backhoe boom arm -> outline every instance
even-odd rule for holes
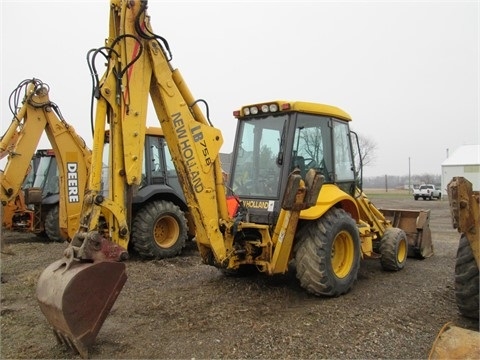
[[[0,141],[0,152],[8,151],[7,162],[3,171],[0,175],[0,199],[4,205],[13,200],[18,194],[27,175],[31,160],[43,134],[46,134],[54,152],[58,166],[60,197],[60,227],[71,239],[76,230],[81,209],[90,162],[90,151],[84,141],[62,117],[58,107],[49,98],[49,87],[38,79],[24,80],[15,91],[19,92],[25,88],[25,94],[22,105],[14,115],[12,122]]]

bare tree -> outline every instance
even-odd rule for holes
[[[360,170],[360,163],[364,166],[372,165],[375,163],[376,155],[377,143],[371,138],[365,136],[361,134],[357,133],[359,146],[359,152],[356,145],[356,141],[353,137],[352,143],[353,141],[353,148],[356,176]]]

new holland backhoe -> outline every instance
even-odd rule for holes
[[[202,261],[227,273],[261,272],[267,275],[283,274],[293,267],[301,284],[307,291],[320,296],[338,296],[348,291],[356,280],[361,258],[379,258],[386,270],[399,270],[404,267],[408,253],[424,258],[432,254],[428,212],[391,210],[386,216],[370,202],[360,188],[354,169],[349,115],[336,107],[302,102],[275,101],[243,107],[236,115],[238,127],[229,186],[225,186],[219,156],[223,140],[221,133],[202,112],[207,103],[194,98],[178,70],[172,66],[168,41],[153,32],[147,12],[147,1],[111,0],[109,34],[101,54],[107,59],[106,70],[95,89],[96,109],[92,167],[79,228],[63,257],[46,268],[37,282],[37,297],[42,311],[53,329],[58,341],[74,349],[85,358],[104,321],[127,279],[125,260],[127,253],[125,245],[135,228],[130,226],[132,216],[131,199],[135,189],[141,182],[142,153],[149,96],[152,101],[178,174],[195,227],[195,239]],[[101,193],[102,142],[107,130],[110,134],[112,176],[108,195]],[[106,225],[98,219],[105,213]]]

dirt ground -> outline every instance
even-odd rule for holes
[[[215,268],[201,264],[193,242],[178,258],[158,261],[143,261],[134,258],[127,261],[128,280],[90,351],[90,359],[210,359],[214,358],[273,359],[307,359],[330,358],[355,359],[377,358],[390,359],[426,359],[440,328],[448,321],[469,329],[478,329],[478,323],[459,316],[454,297],[454,264],[459,235],[452,227],[447,201],[381,200],[372,200],[378,207],[431,209],[431,227],[436,255],[425,260],[409,259],[405,268],[398,273],[384,272],[378,260],[363,260],[357,282],[349,293],[337,298],[319,298],[308,294],[297,284],[294,274],[272,277],[260,275],[246,278],[227,277]],[[80,358],[58,345],[36,301],[35,292],[37,278],[46,266],[61,257],[65,244],[43,243],[34,236],[5,232],[5,247],[1,257],[1,359]]]

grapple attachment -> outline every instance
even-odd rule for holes
[[[43,271],[38,280],[36,293],[40,308],[51,326],[58,342],[78,353],[84,358],[88,358],[88,352],[127,279],[125,263],[110,260],[83,261],[74,257],[71,248],[67,248],[66,256],[50,265]],[[115,255],[115,247],[108,246],[109,256]],[[118,249],[119,259],[122,250]]]
[[[429,228],[430,218],[430,210],[416,210],[394,209],[379,209],[386,219],[390,221],[394,227],[400,228],[406,233],[409,247],[408,256],[421,259],[427,258],[433,255],[433,247],[430,226]]]

